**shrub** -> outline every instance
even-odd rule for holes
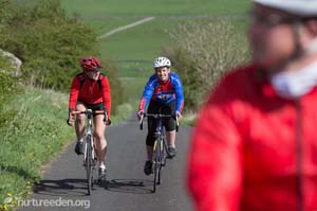
[[[54,88],[60,90],[68,88],[69,80],[70,76],[78,65],[78,59],[83,55],[96,53],[95,35],[93,31],[81,23],[80,19],[73,17],[68,19],[58,0],[51,0],[47,1],[41,0],[35,7],[18,7],[16,3],[10,10],[12,16],[8,19],[6,30],[11,36],[5,41],[1,43],[1,47],[14,54],[23,61],[23,74],[24,80],[28,83],[47,88]]]
[[[8,10],[10,15],[6,23],[5,32],[11,36],[6,39],[0,41],[0,47],[14,54],[23,61],[23,65],[22,74],[23,80],[26,84],[30,84],[36,87],[47,88],[63,91],[69,91],[71,79],[78,72],[79,66],[79,59],[83,56],[93,55],[100,56],[96,40],[96,36],[95,32],[83,23],[79,16],[67,16],[59,0],[40,0],[34,5],[30,6],[26,6],[23,2],[11,4]],[[122,102],[121,94],[122,90],[120,82],[112,69],[107,69],[110,75],[111,86],[113,93],[118,93],[113,97],[114,103],[114,107]],[[103,61],[106,67],[114,68],[114,64],[109,64],[111,61]]]
[[[201,104],[207,92],[224,72],[236,65],[245,62],[248,58],[248,50],[246,41],[242,35],[233,26],[228,20],[220,20],[211,22],[203,21],[193,21],[181,24],[174,30],[170,32],[170,37],[175,42],[174,46],[165,48],[163,53],[169,57],[170,57],[175,68],[179,73],[183,81],[185,96],[185,109],[196,110]]]

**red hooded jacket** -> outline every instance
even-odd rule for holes
[[[104,75],[100,74],[98,80],[93,80],[89,78],[86,74],[82,73],[74,77],[72,83],[70,92],[69,103],[69,108],[73,110],[75,109],[78,100],[86,104],[93,104],[104,103],[105,109],[107,109],[107,111],[110,118],[111,110],[111,99],[110,86],[108,80],[108,78]]]
[[[198,211],[234,211],[241,210],[274,211],[317,210],[317,92],[316,88],[298,100],[287,100],[278,96],[262,72],[252,65],[245,68],[239,69],[227,74],[214,90],[209,99],[202,109],[192,136],[192,144],[189,158],[188,185]]]

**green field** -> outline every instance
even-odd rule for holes
[[[230,17],[235,18],[245,16],[250,1],[244,0],[237,1],[231,0],[218,0],[214,1],[204,0],[175,0],[171,1],[163,0],[158,1],[140,0],[128,1],[130,0],[93,0],[89,2],[82,0],[63,0],[62,3],[68,14],[72,14],[76,13],[80,15],[86,23],[96,30],[97,34],[100,36],[118,27],[126,25],[147,17],[155,17],[154,20],[120,32],[100,41],[102,55],[109,57],[120,64],[129,62],[133,63],[135,61],[145,63],[150,67],[153,57],[160,55],[161,47],[172,44],[167,33],[182,21],[205,18]]]
[[[75,13],[80,15],[86,24],[96,30],[98,37],[117,28],[123,26],[130,24],[147,17],[155,17],[155,19],[132,28],[130,28],[99,40],[102,57],[109,58],[115,62],[118,68],[118,74],[122,78],[123,85],[126,91],[125,95],[128,101],[135,101],[135,97],[140,95],[145,82],[147,78],[152,72],[151,64],[153,59],[161,54],[161,49],[165,46],[171,46],[172,42],[169,37],[169,31],[173,30],[179,23],[190,20],[201,19],[230,18],[234,20],[240,29],[245,25],[246,15],[250,2],[246,0],[216,0],[212,1],[208,0],[161,0],[157,1],[149,0],[92,0],[88,2],[83,0],[62,0],[62,4],[68,14],[70,15]],[[138,78],[135,84],[133,78]],[[131,90],[131,86],[135,87]],[[130,76],[131,80],[127,79]],[[139,93],[132,93],[134,91]]]
[[[174,45],[169,36],[169,32],[175,28],[180,23],[194,20],[205,19],[209,20],[226,19],[232,20],[239,33],[244,33],[245,28],[247,21],[247,12],[250,5],[249,0],[179,0],[132,0],[91,0],[88,2],[84,0],[60,0],[67,14],[71,15],[76,14],[80,16],[84,22],[96,31],[97,38],[120,27],[131,24],[148,17],[154,17],[153,20],[119,32],[105,38],[95,40],[98,42],[102,59],[111,60],[116,64],[119,77],[122,77],[123,86],[126,91],[127,101],[135,101],[134,97],[140,95],[145,82],[147,78],[153,71],[151,65],[154,58],[161,55],[163,47]],[[31,5],[40,0],[29,0],[26,2],[23,0],[13,0],[16,2],[25,5]],[[138,78],[136,83],[127,82],[126,78]],[[131,93],[131,85],[140,87],[132,89],[140,93]]]
[[[206,0],[142,0],[90,0],[89,3],[84,0],[62,0],[63,4],[70,13],[74,12],[82,14],[86,18],[92,19],[110,16],[171,16],[206,15],[231,15],[244,13],[249,4],[250,1],[246,0],[212,0],[214,1]]]

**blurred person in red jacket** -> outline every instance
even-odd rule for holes
[[[99,110],[104,110],[105,114],[95,114],[93,118],[96,149],[98,164],[99,179],[105,178],[106,170],[105,162],[107,145],[105,134],[106,124],[109,124],[111,111],[111,98],[110,87],[107,76],[106,76],[100,72],[101,64],[98,58],[92,57],[83,57],[80,61],[80,65],[82,69],[82,72],[78,74],[73,78],[70,91],[69,104],[69,113],[67,123],[72,127],[75,121],[75,128],[78,142],[77,140],[75,151],[78,155],[83,154],[85,147],[83,142],[83,138],[85,127],[85,121],[86,117],[85,114],[78,114],[76,120],[71,112],[76,110],[81,111],[85,111],[86,109]]]
[[[252,62],[248,66],[236,69],[226,74],[212,92],[208,100],[201,110],[192,136],[188,172],[188,187],[193,198],[196,210],[203,211],[230,211],[245,210],[268,211],[308,211],[317,210],[317,0],[252,0],[252,21],[249,27],[248,36],[253,53]]]

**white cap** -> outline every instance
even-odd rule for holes
[[[317,0],[252,0],[253,2],[266,6],[274,8],[288,12],[292,14],[297,15],[303,17],[317,17]]]

